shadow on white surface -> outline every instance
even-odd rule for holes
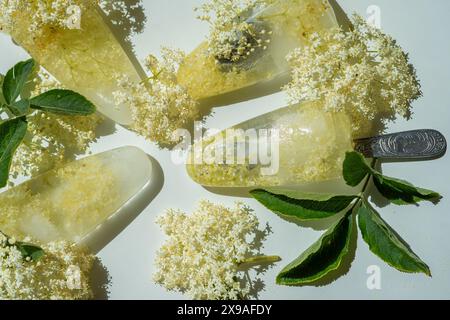
[[[103,0],[99,2],[102,9],[99,11],[122,47],[142,79],[146,79],[146,74],[135,54],[134,50],[134,46],[131,40],[134,35],[142,33],[144,31],[147,20],[142,0],[123,0],[107,1]]]
[[[93,293],[94,299],[99,300],[108,300],[110,293],[110,287],[112,279],[107,269],[99,258],[96,258],[93,265],[90,276],[90,286]]]
[[[337,193],[345,195],[351,195],[360,192],[362,185],[355,188],[347,186],[343,180],[330,180],[330,181],[307,183],[300,185],[291,185],[279,187],[270,187],[276,189],[287,189],[295,191],[313,193],[331,193],[335,194]],[[203,187],[208,191],[216,194],[236,197],[247,198],[252,198],[249,191],[260,188],[264,188],[264,186],[256,186],[254,187],[241,187],[237,188],[229,187]]]
[[[329,0],[329,2],[333,9],[337,19],[338,23],[344,30],[348,30],[350,29],[352,24],[348,16],[341,6],[338,4],[336,0]]]
[[[291,78],[289,73],[285,73],[271,80],[263,81],[247,87],[202,100],[199,101],[202,114],[208,115],[213,107],[221,107],[255,99],[270,95],[281,91],[283,86],[289,82]]]

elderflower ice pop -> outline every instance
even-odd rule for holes
[[[248,121],[197,142],[191,149],[187,169],[189,174],[193,180],[202,185],[212,187],[263,187],[292,186],[315,182],[319,182],[342,178],[342,165],[346,152],[353,150],[353,145],[350,120],[345,113],[334,113],[324,111],[319,102],[305,102],[301,104],[288,107],[269,113]]]
[[[45,1],[40,0],[26,1],[21,0],[3,3],[5,12],[0,13],[0,30],[8,32],[16,43],[22,47],[66,88],[79,92],[95,103],[101,113],[121,124],[128,125],[132,123],[131,113],[127,105],[116,105],[113,94],[118,89],[117,78],[126,76],[132,82],[140,82],[141,78],[137,70],[108,25],[101,10],[94,0],[77,0],[63,1],[59,0]]]
[[[17,239],[22,239],[30,237],[42,243],[64,240],[72,242],[79,242],[96,230],[108,219],[145,187],[149,182],[152,175],[152,166],[149,157],[139,149],[134,147],[123,147],[73,162],[59,169],[55,169],[0,194],[0,224],[4,233]]]
[[[178,82],[185,87],[193,98],[199,100],[228,93],[260,83],[273,80],[288,73],[289,67],[285,57],[293,49],[304,46],[312,33],[339,26],[333,11],[327,0],[267,0],[265,1],[249,1],[248,8],[243,9],[239,6],[235,9],[227,2],[220,8],[212,9],[208,7],[208,11],[218,11],[213,14],[217,17],[208,40],[204,42],[185,59],[178,73]]]

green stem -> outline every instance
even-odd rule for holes
[[[246,258],[239,263],[238,266],[239,269],[248,269],[253,267],[262,265],[267,264],[272,264],[281,261],[281,258],[278,256],[256,256],[254,257]]]
[[[370,182],[372,178],[372,174],[369,174],[366,179],[362,189],[358,196],[359,196],[358,200],[355,202],[351,210],[349,211],[350,213],[351,214],[357,206],[361,204],[362,201],[364,201],[364,196],[366,192]],[[373,169],[377,161],[377,159],[373,159],[370,166],[372,167]]]
[[[150,76],[149,76],[141,81],[141,84],[145,84],[149,82],[151,80],[157,80],[160,75],[162,72],[162,70],[161,70],[157,72],[151,70],[149,71],[153,74]]]
[[[367,190],[367,188],[372,177],[372,174],[369,174],[368,177],[367,177],[361,192],[360,192],[359,196],[362,198]],[[370,166],[373,169],[377,161],[377,159],[373,159]]]
[[[11,121],[21,118],[25,117],[29,114],[20,115],[16,115],[12,114],[13,115],[8,115],[8,118],[6,119],[0,120],[0,124],[1,124]]]

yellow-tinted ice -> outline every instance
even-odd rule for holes
[[[353,149],[350,121],[344,113],[333,113],[325,112],[319,102],[306,102],[301,104],[277,110],[241,124],[195,144],[191,151],[190,157],[191,161],[187,166],[188,172],[192,179],[201,185],[213,187],[262,187],[291,186],[342,178],[342,166],[346,152]],[[264,136],[260,129],[271,129],[279,135],[273,140],[273,135]],[[239,151],[238,146],[245,148],[245,158],[238,158]],[[271,145],[267,150],[260,147],[265,146],[265,140]],[[221,164],[215,156],[223,152],[224,156],[220,154],[219,159],[224,159]],[[270,155],[265,161],[260,155]],[[229,139],[230,134],[235,136]]]
[[[150,179],[151,173],[151,163],[146,154],[134,147],[124,147],[71,163],[64,167],[52,170],[40,176],[0,194],[0,224],[3,232],[17,239],[28,237],[43,243],[60,240],[65,240],[78,242],[100,225],[112,215],[146,185]]]
[[[267,26],[267,31],[270,35],[270,43],[261,44],[263,48],[266,46],[265,52],[255,61],[251,62],[251,67],[245,68],[238,66],[225,70],[220,65],[216,58],[208,52],[208,42],[204,42],[185,59],[178,73],[178,82],[186,88],[192,97],[199,100],[223,94],[254,85],[259,82],[269,81],[288,72],[289,68],[285,58],[291,50],[302,46],[306,43],[308,36],[321,30],[338,26],[334,12],[326,0],[279,0],[255,15],[252,20]]]
[[[90,1],[84,1],[85,8],[81,14],[81,24],[79,29],[60,28],[47,26],[35,33],[29,31],[33,17],[24,12],[14,16],[13,25],[11,29],[11,35],[15,42],[21,46],[40,64],[67,88],[79,92],[95,103],[99,111],[120,124],[128,125],[132,123],[131,111],[125,106],[115,106],[113,92],[118,90],[116,76],[126,76],[132,81],[139,82],[141,79],[136,69],[105,21],[99,8]]]

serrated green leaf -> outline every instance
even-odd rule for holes
[[[3,94],[6,104],[10,105],[14,103],[21,93],[29,77],[33,70],[35,64],[33,59],[31,59],[26,61],[20,62],[7,72],[2,85]]]
[[[9,172],[13,155],[17,148],[20,144],[25,136],[27,129],[27,123],[24,117],[20,117],[0,124],[0,188],[6,186],[9,176]]]
[[[13,114],[17,116],[22,116],[27,114],[29,110],[30,106],[30,104],[29,100],[25,99],[15,102],[8,106],[8,110],[9,108]]]
[[[343,165],[343,173],[344,179],[349,186],[355,187],[359,185],[367,175],[372,173],[373,170],[366,161],[364,157],[359,153],[354,151],[352,152],[347,152]]]
[[[400,239],[392,228],[371,208],[367,204],[363,204],[358,211],[358,219],[359,225],[363,238],[368,245],[371,251],[391,266],[403,272],[414,273],[424,273],[429,276],[431,276],[429,267]]]
[[[315,243],[295,260],[283,269],[276,279],[277,284],[293,286],[311,284],[321,279],[332,271],[339,268],[344,258],[348,253],[354,223],[352,214],[350,212],[334,225]]]
[[[269,209],[282,215],[295,218],[304,221],[321,219],[330,217],[346,209],[359,196],[345,196],[326,194],[318,194],[304,193],[290,190],[258,189],[250,192],[253,197]]]
[[[68,115],[88,115],[93,114],[96,110],[94,104],[81,95],[71,90],[67,90],[55,89],[56,90],[51,90],[31,99],[30,102],[32,108],[52,113]]]
[[[382,195],[393,203],[399,205],[403,205],[416,204],[422,201],[432,201],[437,200],[441,198],[440,194],[431,190],[416,187],[410,183],[406,181],[390,177],[385,176],[380,174],[374,174],[374,183],[378,190]]]

